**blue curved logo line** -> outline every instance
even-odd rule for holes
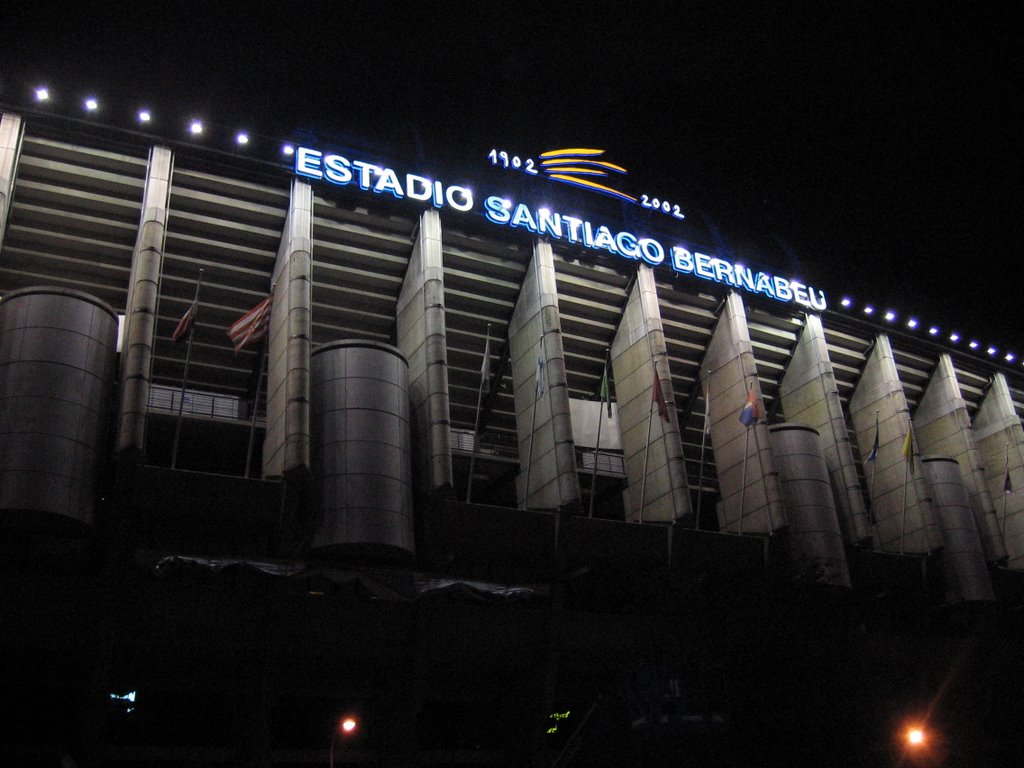
[[[623,167],[600,159],[605,153],[604,149],[584,148],[563,148],[540,153],[540,165],[546,177],[550,180],[575,186],[634,203],[638,202],[637,198],[605,184],[596,182],[594,178],[608,178],[613,174],[628,175],[628,171]]]

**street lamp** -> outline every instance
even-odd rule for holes
[[[926,744],[927,740],[925,731],[919,726],[911,726],[906,731],[904,735],[905,741],[908,746],[912,748],[921,748]]]
[[[332,731],[329,753],[329,764],[330,768],[334,768],[334,751],[336,742],[339,737],[346,738],[354,735],[358,728],[358,720],[353,716],[344,716],[337,722],[336,726]]]
[[[911,721],[904,723],[897,733],[898,749],[897,765],[934,766],[941,764],[942,760],[941,740],[940,735],[926,725],[924,721]]]

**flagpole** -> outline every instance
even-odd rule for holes
[[[644,518],[645,496],[648,464],[653,418],[655,407],[653,396],[650,408],[646,444],[642,478],[639,517],[638,522],[642,523]],[[655,378],[658,375],[655,364]]]
[[[538,302],[538,316],[540,324],[540,337],[538,349],[538,365],[535,377],[546,376],[546,356],[544,348],[544,333],[543,290],[540,272],[539,255],[535,250],[532,259],[533,271]],[[528,448],[526,476],[522,509],[528,509],[532,463],[532,453],[537,413],[540,397],[540,381],[536,379],[532,419]],[[544,364],[542,369],[540,363],[542,359]]]
[[[609,366],[610,350],[606,348],[606,353],[603,377],[602,378],[602,390],[600,393],[600,398],[598,414],[598,425],[597,434],[594,451],[594,464],[592,472],[588,516],[593,518],[594,499],[596,488],[597,469],[599,453],[602,425],[604,418],[605,398],[607,397],[609,411],[610,409],[610,390],[608,386],[608,370]]]
[[[672,524],[677,518],[677,503],[675,491],[671,486],[671,459],[668,438],[668,432],[672,425],[671,420],[671,413],[676,407],[674,400],[670,406],[659,383],[659,390],[661,394],[660,403],[664,403],[665,413],[663,418],[659,411],[659,416],[669,425],[668,429],[664,424],[660,424],[661,439],[665,453],[665,467],[669,480],[672,511]],[[665,355],[666,365],[670,369],[668,362],[667,352],[661,352],[657,354]],[[679,433],[680,441],[680,456],[682,456],[682,437]],[[669,369],[669,379],[671,380],[671,373]],[[650,335],[647,340],[650,346]],[[683,462],[684,467],[685,471],[685,462]]]
[[[250,429],[244,478],[250,478],[250,468],[253,449],[256,420],[258,411],[258,402],[264,376],[264,366],[268,345],[267,341],[269,334],[264,340],[261,347],[260,357],[259,372],[253,403],[253,410],[250,425]]]
[[[758,435],[756,431],[757,422],[753,426],[748,428],[748,432],[754,429],[755,452],[757,456],[762,484],[765,486],[766,502],[765,510],[769,527],[769,535],[774,534],[774,522],[771,510],[771,506],[767,498],[767,487],[764,470]]]
[[[745,445],[741,476],[741,495],[739,511],[738,530],[738,535],[742,535],[743,531],[743,523],[745,503],[747,467],[749,451],[749,440],[751,425],[745,423]],[[748,402],[750,401],[752,385],[748,384]],[[756,421],[756,413],[754,417]]]
[[[877,467],[877,456],[875,456],[871,463],[872,463],[872,471],[870,476],[869,495],[871,499],[872,507],[873,509],[874,501],[873,493],[874,491],[874,478]],[[876,426],[875,441],[879,441],[879,418],[880,410],[876,410]]]
[[[901,527],[899,549],[899,553],[901,556],[904,552],[904,543],[906,516],[906,503],[909,467],[909,460],[905,460],[905,471],[902,506],[901,519]]]
[[[644,517],[646,488],[648,466],[654,410],[657,406],[660,418],[663,401],[663,396],[661,392],[660,379],[656,361],[652,351],[651,358],[653,370],[652,393],[649,417],[642,478],[639,517],[639,522],[643,522]],[[649,335],[648,344],[650,349]],[[667,403],[665,406],[667,414]]]
[[[594,451],[594,464],[592,470],[590,493],[589,502],[588,517],[593,517],[594,499],[596,488],[596,483],[599,453],[603,417],[604,403],[601,401],[598,413],[598,425],[597,434]]]
[[[192,306],[189,311],[194,307],[196,312],[191,321],[189,329],[179,405],[172,451],[171,468],[175,469],[180,441],[180,437],[183,415],[183,405],[187,384],[193,338],[198,311],[198,302],[204,269],[200,268]]]
[[[741,495],[739,508],[738,533],[741,536],[743,532],[743,523],[745,500],[746,486],[747,460],[749,449],[749,437],[750,427],[746,427],[745,436],[745,448],[741,476]]]
[[[1006,448],[1004,470],[1004,482],[1001,517],[1000,524],[1001,534],[1001,538],[1005,539],[1006,506],[1007,498],[1012,487],[1009,483],[1009,453],[1010,443],[1006,442]]]
[[[700,530],[700,520],[702,505],[702,493],[706,448],[706,440],[709,429],[710,376],[712,371],[708,370],[705,379],[705,387],[704,400],[705,404],[699,467],[696,513],[695,524],[695,530]]]
[[[484,354],[485,358],[482,364],[480,381],[479,385],[473,436],[473,450],[471,456],[467,486],[466,503],[470,503],[477,450],[477,446],[479,441],[479,434],[480,414],[482,402],[482,398],[488,366],[490,352],[489,345],[491,324],[488,322]]]
[[[540,389],[541,383],[539,379],[535,381],[535,393],[527,458],[527,464],[523,503],[521,509],[528,509],[528,502],[530,489],[529,487],[531,475],[532,463],[532,452],[536,422],[537,412],[540,401]],[[546,358],[544,354],[544,337],[542,330],[538,350],[538,362],[544,357],[545,363],[543,367],[539,364],[537,367],[536,377],[546,376]]]
[[[904,541],[905,535],[906,513],[907,489],[910,463],[913,457],[912,431],[912,424],[908,415],[908,433],[906,439],[910,449],[905,454],[905,470],[901,518],[901,527],[899,549],[900,556],[904,553]]]

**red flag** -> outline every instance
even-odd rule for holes
[[[668,423],[670,420],[668,406],[664,399],[659,376],[655,366],[654,373],[652,399],[652,407],[656,404],[660,417]]]
[[[249,344],[262,339],[266,334],[269,327],[273,295],[271,294],[237,320],[228,330],[227,334],[233,343],[236,353]]]
[[[749,427],[764,419],[764,414],[760,402],[755,395],[752,385],[748,390],[748,394],[747,399],[739,414],[739,419],[745,426]]]
[[[197,313],[197,305],[193,302],[180,319],[172,334],[172,342],[176,342],[190,331],[194,323]]]

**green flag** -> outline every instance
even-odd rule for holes
[[[608,418],[612,418],[612,414],[608,375],[608,361],[606,356],[606,359],[600,386],[599,396],[602,403],[607,403],[607,412]]]

